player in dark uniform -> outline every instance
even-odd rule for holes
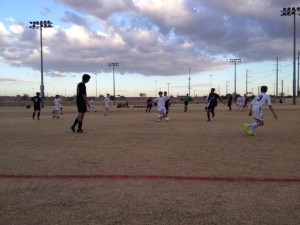
[[[219,95],[213,92],[216,90],[213,88],[211,89],[211,93],[207,96],[206,101],[206,106],[205,108],[207,113],[208,121],[210,121],[210,112],[214,118],[215,114],[214,110],[217,105],[217,101],[218,99],[225,105],[226,105],[221,99]]]
[[[232,104],[232,100],[233,98],[231,94],[229,94],[227,102],[227,106],[228,106],[230,112],[232,110],[232,106],[231,108]]]
[[[147,101],[147,103],[146,112],[150,112],[153,106],[153,102],[151,96]]]
[[[71,127],[71,129],[74,133],[77,123],[78,125],[77,133],[81,133],[85,132],[82,129],[82,125],[85,113],[86,111],[87,113],[87,105],[89,108],[89,102],[86,95],[86,88],[85,84],[89,82],[90,78],[90,75],[86,74],[85,73],[82,77],[82,82],[77,85],[77,100],[76,102],[78,110],[78,115],[74,122],[74,123]]]
[[[168,115],[170,103],[170,99],[169,99],[165,101],[166,115],[167,117]],[[165,96],[167,96],[167,92],[165,90],[164,95]]]
[[[33,101],[34,105],[34,111],[32,117],[34,120],[35,118],[36,111],[38,111],[37,117],[39,121],[40,120],[40,116],[41,106],[40,107],[41,102],[40,93],[38,92],[37,91],[36,96],[32,97],[31,100]]]

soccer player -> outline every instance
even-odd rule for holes
[[[156,98],[152,101],[154,102],[157,102],[157,107],[158,111],[157,120],[159,123],[165,116],[165,121],[168,121],[169,119],[166,114],[165,102],[170,99],[168,96],[162,96],[163,93],[160,90],[159,95],[160,96]]]
[[[41,100],[40,93],[38,92],[36,92],[36,96],[32,97],[31,100],[33,101],[34,105],[34,111],[32,117],[34,121],[35,117],[36,111],[38,111],[37,116],[38,120],[40,120],[40,114],[41,108],[40,103],[41,105]]]
[[[90,101],[90,106],[88,111],[94,110],[92,111],[96,112],[95,109],[95,102],[93,97]]]
[[[57,119],[59,118],[58,113],[60,111],[61,105],[61,100],[59,96],[60,95],[56,95],[54,99],[53,115],[52,118],[56,118]]]
[[[109,109],[110,105],[110,94],[107,94],[107,96],[103,101],[104,106],[105,110],[104,112],[104,116],[107,116],[108,114]]]
[[[87,97],[85,84],[89,82],[90,78],[90,75],[86,74],[85,73],[82,77],[82,82],[80,82],[77,86],[77,100],[76,102],[78,110],[78,115],[74,122],[74,123],[71,127],[71,129],[74,133],[75,131],[76,125],[78,124],[77,134],[78,133],[84,133],[84,130],[82,129],[82,125],[85,113],[86,111],[87,113],[87,105],[89,108],[89,103]]]
[[[167,116],[168,116],[170,103],[170,97],[169,99],[165,101],[166,115]],[[165,90],[164,95],[165,96],[167,96],[167,92]]]
[[[232,110],[232,106],[231,108],[232,104],[232,99],[233,99],[231,94],[229,94],[227,102],[227,106],[228,106],[230,112]]]
[[[261,93],[258,95],[252,100],[250,109],[249,116],[253,115],[253,117],[255,120],[255,122],[250,124],[246,123],[244,125],[244,129],[245,133],[251,136],[255,136],[256,134],[255,132],[258,127],[264,125],[264,119],[263,110],[263,106],[266,104],[268,104],[269,108],[273,115],[276,120],[277,118],[277,116],[272,106],[270,96],[267,94],[266,93],[268,89],[268,87],[266,86],[261,86]]]
[[[189,101],[191,101],[191,98],[187,93],[183,100],[184,102],[184,112],[187,112],[187,108],[188,108]]]
[[[243,96],[241,96],[237,98],[237,101],[238,111],[243,112],[244,110],[245,101],[245,97]]]
[[[150,112],[153,106],[153,102],[151,96],[147,101],[147,103],[146,112]]]
[[[206,105],[205,109],[207,113],[208,121],[210,121],[210,114],[211,112],[213,118],[215,116],[215,112],[214,110],[217,105],[217,101],[218,99],[225,105],[226,105],[222,100],[219,95],[215,93],[215,88],[212,88],[210,93],[206,98]]]

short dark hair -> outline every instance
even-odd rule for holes
[[[90,75],[86,74],[85,73],[82,77],[82,81],[85,82],[89,81],[90,79]]]
[[[159,90],[159,94],[162,94],[164,92],[160,91]]]
[[[211,91],[214,92],[215,90],[215,88],[212,88]]]
[[[261,86],[261,92],[265,93],[266,91],[267,93],[268,87],[267,86]]]
[[[36,95],[40,95],[40,93],[38,92],[36,92]]]

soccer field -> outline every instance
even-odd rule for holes
[[[64,224],[81,225],[85,224],[160,225],[178,224],[182,225],[215,224],[239,225],[243,224],[298,225],[300,220],[300,147],[299,125],[300,106],[273,104],[279,120],[274,119],[267,106],[264,110],[265,118],[265,126],[257,128],[257,136],[248,136],[244,134],[243,123],[254,121],[248,114],[248,109],[244,112],[230,111],[220,103],[216,109],[216,116],[208,123],[203,105],[189,104],[188,112],[184,113],[182,103],[170,107],[170,122],[156,122],[156,108],[150,113],[145,113],[145,108],[111,108],[108,116],[103,116],[103,107],[96,108],[97,112],[87,112],[83,124],[84,134],[73,133],[70,128],[77,114],[75,106],[64,107],[64,113],[60,119],[51,119],[52,106],[42,110],[41,120],[31,120],[32,109],[18,108],[0,108],[1,139],[0,190],[0,225]]]

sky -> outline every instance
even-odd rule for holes
[[[278,73],[278,94],[283,86],[284,94],[292,94],[293,70],[293,17],[281,16],[281,10],[285,7],[300,7],[299,0],[151,0],[25,0],[0,0],[0,95],[13,96],[26,94],[31,95],[40,90],[41,74],[40,29],[29,29],[30,21],[50,20],[54,27],[42,29],[43,55],[43,74],[46,96],[60,95],[72,96],[76,94],[76,87],[84,73],[91,74],[91,79],[87,86],[87,96],[105,95],[108,93],[128,97],[139,96],[141,92],[149,96],[156,96],[158,91],[167,91],[174,96],[181,95],[202,96],[207,94],[212,86],[222,95],[234,92],[234,83],[238,94],[246,94],[246,85],[248,91],[257,94],[259,85],[268,85],[270,95],[275,93],[276,77]],[[300,16],[296,16],[296,29],[297,57],[300,49]],[[114,69],[107,64],[115,62],[120,63]],[[233,63],[229,59],[241,59],[241,62]]]

